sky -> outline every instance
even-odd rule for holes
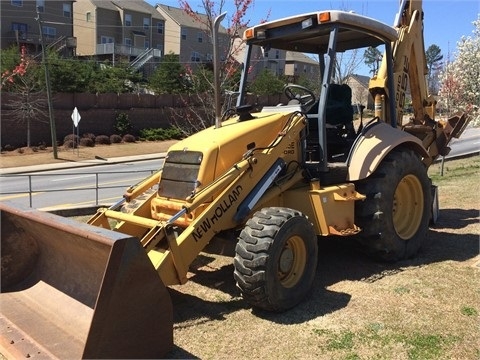
[[[425,49],[434,44],[440,47],[445,60],[453,59],[457,43],[463,36],[472,36],[474,28],[472,22],[476,20],[480,11],[480,0],[423,0],[423,9],[425,14],[424,23],[424,29]],[[345,0],[341,1],[327,0],[254,0],[254,4],[249,11],[245,19],[250,19],[249,25],[255,25],[264,19],[270,13],[268,21],[299,14],[328,9],[353,11],[357,13],[377,19],[389,25],[393,24],[399,5],[399,0]],[[165,0],[161,1],[147,0],[152,5],[159,3],[179,7],[179,0]],[[190,0],[189,3],[193,10],[204,13],[201,0]],[[227,18],[233,14],[233,8],[227,7],[223,10],[227,11]],[[226,4],[233,3],[233,0],[226,0]]]

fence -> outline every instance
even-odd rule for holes
[[[91,133],[98,135],[110,135],[115,133],[114,128],[116,118],[119,113],[126,113],[133,127],[133,133],[146,128],[167,128],[174,122],[176,114],[186,112],[186,104],[195,107],[199,100],[198,96],[164,94],[160,95],[140,94],[100,94],[78,93],[55,93],[53,99],[53,110],[56,129],[57,141],[62,141],[65,136],[72,133],[72,121],[71,116],[74,108],[77,108],[81,116],[79,127],[80,134]],[[15,116],[15,109],[12,104],[18,98],[18,94],[3,92],[2,96],[0,116],[2,120],[0,124],[1,146],[10,145],[14,147],[26,146],[26,121],[19,121]],[[48,115],[43,118],[34,118],[30,122],[31,145],[35,146],[42,142],[51,147],[51,136]],[[275,105],[285,100],[284,96],[280,95],[264,96],[248,95],[246,103],[258,106]]]

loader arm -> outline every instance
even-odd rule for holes
[[[250,212],[265,201],[264,195],[279,173],[285,168],[284,153],[291,145],[292,141],[299,141],[301,132],[305,126],[306,118],[300,113],[293,113],[282,130],[268,147],[261,149],[251,149],[243,158],[215,180],[187,198],[184,207],[168,221],[159,221],[141,216],[123,213],[115,210],[103,209],[93,217],[89,224],[105,227],[113,220],[118,222],[117,230],[124,232],[128,228],[136,233],[143,232],[140,240],[155,268],[166,286],[186,283],[188,267],[214,236],[224,230],[237,228],[244,223]],[[201,207],[205,208],[185,229],[174,224],[177,219]],[[274,184],[284,190],[298,182],[299,177],[292,173],[284,182]],[[213,201],[209,201],[213,196]]]

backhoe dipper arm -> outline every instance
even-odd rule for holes
[[[393,94],[389,94],[388,87],[388,52],[384,56],[378,74],[371,79],[369,87],[375,102],[375,115],[392,124],[397,122],[399,127],[417,137],[422,141],[424,148],[429,152],[429,157],[425,157],[423,161],[427,167],[440,155],[446,155],[450,150],[447,145],[453,137],[459,137],[469,122],[469,117],[465,114],[459,114],[447,120],[436,121],[436,100],[428,92],[426,77],[428,73],[425,51],[423,31],[423,19],[422,0],[402,0],[393,26],[398,30],[398,40],[392,43],[393,73]],[[414,116],[407,123],[403,122],[404,109],[406,93],[409,88],[411,96]],[[393,105],[394,111],[386,112],[384,107],[388,107]],[[389,119],[389,114],[394,114],[396,119]]]
[[[401,126],[407,89],[410,88],[413,105],[415,122],[422,125],[427,114],[429,119],[433,119],[435,114],[435,101],[428,93],[425,77],[427,73],[423,33],[423,13],[421,0],[402,0],[399,11],[396,17],[394,26],[398,33],[398,40],[392,43],[393,71],[393,94],[388,94],[388,53],[384,54],[378,73],[370,82],[370,91],[375,100],[376,104],[380,102],[378,96],[392,97],[395,108],[395,113],[396,122]],[[376,115],[391,123],[395,121],[395,119],[388,119],[390,112],[376,113]],[[387,107],[393,102],[385,101]]]

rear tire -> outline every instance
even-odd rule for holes
[[[415,256],[425,241],[431,214],[431,188],[426,169],[416,153],[409,149],[393,150],[386,156],[377,169],[371,176],[356,183],[356,187],[359,192],[365,194],[367,198],[363,201],[355,202],[356,224],[361,227],[362,231],[359,235],[359,241],[367,253],[378,259],[386,261],[397,261]]]
[[[316,270],[318,254],[318,248],[317,239],[312,225],[304,215],[298,211],[288,208],[273,207],[260,210],[249,220],[241,233],[235,250],[236,254],[234,260],[234,277],[245,300],[255,307],[271,311],[284,311],[294,306],[304,299],[312,286]]]

